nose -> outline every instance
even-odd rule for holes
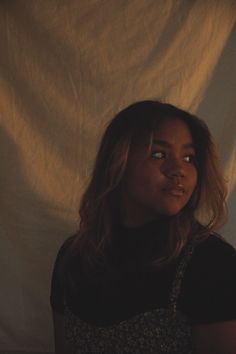
[[[164,170],[165,171],[163,171],[166,176],[170,178],[179,177],[185,177],[185,173],[186,174],[183,161],[177,158],[172,158],[165,161]]]

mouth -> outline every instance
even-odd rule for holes
[[[185,190],[183,186],[181,185],[171,185],[169,186],[168,186],[164,188],[163,187],[163,192],[167,193],[167,194],[180,197],[184,195],[186,191]]]

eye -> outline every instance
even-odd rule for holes
[[[152,151],[151,157],[154,159],[162,159],[166,157],[166,154],[164,152],[160,151],[154,151],[153,153]]]
[[[195,155],[186,155],[188,156],[184,156],[184,161],[187,161],[185,162],[192,164],[190,163],[194,164],[196,161]]]

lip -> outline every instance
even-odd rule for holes
[[[164,192],[174,196],[183,196],[185,194],[185,190],[183,186],[181,185],[172,185],[165,187],[163,190]]]

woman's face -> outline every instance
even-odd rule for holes
[[[197,170],[195,164],[195,151],[193,139],[189,129],[185,122],[177,118],[169,118],[161,123],[157,131],[154,132],[154,136],[150,153],[146,144],[138,144],[132,148],[129,157],[127,167],[122,186],[123,209],[124,217],[123,223],[128,226],[137,226],[161,216],[172,216],[178,214],[188,202],[197,184]]]

